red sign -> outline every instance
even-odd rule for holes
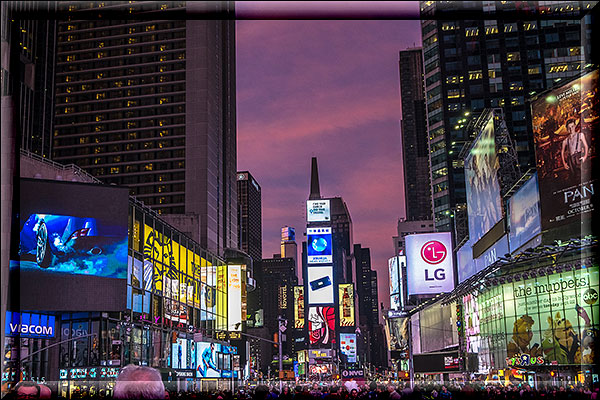
[[[447,253],[447,249],[440,241],[433,240],[424,244],[421,249],[421,256],[423,260],[429,264],[433,265],[438,264],[443,261],[446,257]]]

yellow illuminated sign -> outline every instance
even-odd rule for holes
[[[294,286],[294,314],[295,328],[303,329],[305,325],[304,310],[304,286]]]
[[[339,284],[339,310],[340,326],[344,327],[347,326],[354,326],[355,322],[354,319],[354,289],[353,284]]]

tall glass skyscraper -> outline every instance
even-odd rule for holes
[[[464,145],[470,141],[466,128],[468,120],[484,108],[499,107],[503,109],[506,123],[517,152],[521,171],[534,166],[533,136],[527,101],[533,96],[578,75],[589,63],[590,48],[589,41],[591,17],[586,14],[596,2],[589,1],[571,1],[561,2],[547,1],[514,2],[504,1],[452,2],[420,1],[421,10],[427,126],[434,221],[437,230],[451,231],[451,216],[466,203],[463,162],[458,156]]]

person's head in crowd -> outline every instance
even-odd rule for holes
[[[117,378],[114,388],[113,398],[118,399],[165,399],[165,388],[159,372],[153,368],[144,366],[129,365],[124,367]]]
[[[259,385],[255,388],[253,400],[262,400],[266,399],[269,393],[269,389],[267,386],[263,385]]]
[[[40,398],[41,391],[40,390],[40,386],[36,383],[32,381],[21,381],[15,386],[14,390],[15,398],[19,399],[36,398]]]

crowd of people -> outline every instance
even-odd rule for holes
[[[598,385],[591,389],[582,385],[554,386],[545,384],[533,389],[529,384],[507,385],[462,384],[455,382],[447,385],[431,384],[421,385],[387,384],[372,382],[368,384],[354,381],[292,385],[278,385],[238,386],[235,391],[223,390],[208,392],[173,392],[166,390],[160,374],[156,369],[143,366],[129,365],[122,369],[117,379],[111,397],[102,391],[91,396],[83,396],[77,393],[72,393],[71,398],[87,398],[100,399],[104,398],[125,399],[188,399],[225,400],[406,400],[464,400],[477,399],[508,400],[531,399],[554,400],[600,400]],[[11,392],[6,395],[3,399],[63,399],[44,385],[29,381],[18,382]]]

